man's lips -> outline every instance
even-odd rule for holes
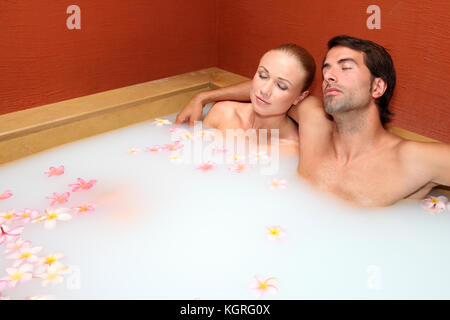
[[[257,96],[256,97],[257,101],[261,104],[270,104],[270,103],[264,100]]]
[[[336,88],[332,87],[331,88],[327,88],[325,91],[325,94],[328,95],[333,95],[337,94],[342,93],[342,91]]]

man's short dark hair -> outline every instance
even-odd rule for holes
[[[396,74],[392,58],[385,48],[371,41],[357,38],[345,35],[340,35],[332,38],[328,43],[328,49],[338,46],[343,46],[355,50],[364,52],[364,61],[371,73],[373,77],[380,78],[386,82],[386,90],[382,96],[374,101],[377,104],[381,122],[383,126],[387,123],[391,121],[391,116],[395,115],[389,110],[389,103],[393,93],[396,83]]]

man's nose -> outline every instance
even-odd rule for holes
[[[331,69],[331,68],[327,70],[324,73],[323,78],[324,76],[324,81],[328,82],[328,83],[332,82],[336,82],[337,78]]]

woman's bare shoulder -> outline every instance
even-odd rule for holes
[[[214,104],[211,108],[206,116],[203,121],[204,124],[209,126],[216,127],[223,124],[233,120],[237,118],[236,110],[238,102],[230,101],[221,101]]]

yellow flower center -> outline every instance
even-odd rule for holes
[[[54,213],[50,213],[47,218],[49,220],[57,219],[58,218],[58,214]]]
[[[10,213],[6,213],[3,217],[5,219],[10,219],[14,217],[14,214]]]
[[[46,257],[45,261],[45,265],[46,264],[50,265],[57,261],[56,257],[52,256],[48,256],[50,257]]]
[[[433,204],[437,204],[438,202],[437,198],[431,197],[431,201]]]
[[[15,273],[11,275],[11,279],[14,281],[20,280],[23,276],[23,273]]]
[[[264,281],[265,282],[260,282],[258,286],[258,289],[265,290],[268,288],[268,284]]]
[[[30,217],[30,213],[23,213],[22,216],[23,218],[27,218]]]
[[[25,252],[21,254],[21,259],[26,259],[30,257],[31,255],[31,253],[29,252]]]
[[[280,230],[277,228],[273,228],[269,229],[269,232],[271,235],[278,236],[280,235]]]
[[[55,280],[58,276],[58,274],[56,273],[49,273],[46,278],[51,281],[51,280]]]

